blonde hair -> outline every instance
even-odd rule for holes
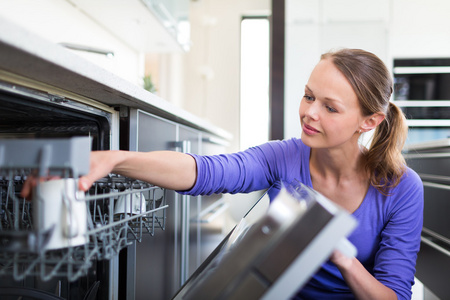
[[[330,59],[351,84],[358,98],[361,109],[364,116],[369,116],[375,113],[381,112],[385,115],[385,119],[377,126],[369,149],[365,155],[365,166],[366,170],[370,175],[370,184],[379,190],[382,194],[387,195],[391,189],[397,186],[406,170],[406,164],[401,152],[406,139],[408,130],[405,117],[403,113],[395,104],[390,101],[390,97],[393,91],[393,82],[390,74],[384,63],[375,55],[369,52],[358,49],[342,49],[340,50],[326,53],[321,56],[321,59]]]

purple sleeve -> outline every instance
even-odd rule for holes
[[[264,162],[265,158],[260,148],[255,147],[240,153],[206,156],[192,155],[196,161],[197,165],[197,180],[195,185],[191,190],[186,192],[191,195],[209,195],[215,193],[242,193],[268,188],[272,182],[270,173]]]
[[[390,215],[386,216],[388,220],[381,234],[380,248],[375,257],[374,276],[381,282],[395,291],[397,295],[398,299],[411,299],[411,287],[414,283],[415,266],[420,245],[420,238],[423,222],[423,186],[421,181],[416,173],[409,169],[402,181],[392,194],[395,194],[398,199],[393,202],[393,206]]]
[[[298,151],[299,151],[298,141],[293,139],[285,141],[272,141],[237,153],[207,156],[203,156],[191,154],[197,162],[197,178],[196,183],[192,189],[181,193],[192,195],[209,195],[215,193],[245,193],[268,188],[279,179],[286,179],[286,171],[292,163],[290,158],[295,157],[296,163],[300,164]]]

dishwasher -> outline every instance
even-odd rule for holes
[[[115,281],[102,276],[118,276],[118,266],[114,266],[114,258],[133,241],[141,241],[144,234],[153,235],[156,229],[165,229],[165,205],[164,189],[146,183],[112,174],[97,181],[86,194],[78,191],[76,178],[88,172],[91,141],[90,137],[74,137],[63,139],[0,139],[0,183],[1,203],[0,252],[0,299],[18,299],[25,296],[34,299],[79,299],[82,294],[84,299],[101,299],[97,294],[101,291],[112,299],[117,292],[113,286],[103,283]],[[28,201],[18,196],[25,181],[30,174],[39,178],[46,176],[60,178],[40,182],[35,186],[32,200]],[[113,261],[112,270],[106,274],[99,274],[106,269],[98,266]]]
[[[133,277],[135,273],[135,246],[148,236],[152,237],[165,230],[167,222],[166,190],[142,182],[112,174],[97,181],[85,195],[76,192],[76,178],[86,173],[89,167],[89,152],[95,150],[108,150],[122,139],[128,139],[126,127],[119,136],[119,126],[127,122],[122,109],[106,106],[91,99],[52,87],[33,84],[10,74],[3,80],[3,72],[0,77],[0,170],[0,299],[17,299],[23,296],[32,296],[36,299],[133,299],[136,287]],[[43,175],[61,178],[40,183],[33,193],[38,196],[29,202],[19,196],[23,184],[30,174],[39,176]],[[55,198],[53,191],[59,191],[60,201],[47,204],[46,197]],[[57,219],[59,215],[67,218]]]

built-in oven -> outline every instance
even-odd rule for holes
[[[446,138],[450,136],[450,58],[423,58],[417,59],[405,58],[403,59],[394,59],[393,65],[394,85],[394,91],[393,100],[397,105],[401,107],[408,120],[409,132],[407,143],[412,144],[432,140]]]

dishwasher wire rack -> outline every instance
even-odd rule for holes
[[[22,186],[30,171],[22,169],[0,173],[0,275],[12,275],[15,280],[21,280],[28,276],[38,276],[45,281],[57,276],[65,276],[69,281],[73,281],[86,274],[94,260],[110,259],[117,255],[119,251],[134,241],[141,241],[143,234],[155,235],[155,230],[165,230],[166,214],[165,190],[147,183],[112,174],[95,182],[83,199],[86,203],[87,226],[86,237],[88,242],[82,245],[65,247],[61,249],[45,250],[45,244],[52,232],[39,232],[33,224],[33,203],[24,199],[19,196]],[[130,200],[120,202],[121,197]],[[133,209],[133,205],[139,207],[138,211]]]

